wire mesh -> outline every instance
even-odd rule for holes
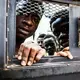
[[[69,9],[69,8],[68,4],[57,3],[53,2],[54,3],[48,2],[50,3],[44,2],[43,3],[44,11],[44,15],[51,18],[54,14],[62,10]],[[64,15],[63,13],[62,15]]]

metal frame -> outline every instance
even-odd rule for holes
[[[2,67],[6,67],[8,63],[7,62],[7,57],[8,55],[11,59],[12,57],[15,52],[15,45],[16,37],[15,39],[16,31],[16,16],[15,11],[16,13],[15,9],[16,5],[16,0],[0,0],[0,69]]]
[[[15,48],[16,44],[15,43],[16,39],[15,34],[16,36],[16,15],[15,11],[16,13],[15,9],[16,5],[16,0],[9,0],[9,7],[8,12],[7,25],[6,24],[6,1],[8,0],[1,0],[0,3],[0,13],[1,11],[0,16],[0,28],[1,26],[0,33],[0,64],[1,66],[0,67],[5,65],[6,63],[7,65],[7,52],[9,56],[12,60],[12,58],[15,52]],[[75,9],[71,7],[70,10],[70,31],[69,35],[70,41],[69,40],[70,45],[69,43],[70,47],[70,50],[73,56],[77,56],[80,55],[80,53],[79,55],[80,49],[78,48],[77,48],[76,44],[77,46],[76,41],[77,39],[76,34],[77,36],[76,32],[77,30],[75,29],[78,29],[74,27],[77,26],[76,21],[75,23],[75,19],[71,19],[74,17],[78,17],[79,15],[79,13],[76,13],[77,15],[74,16],[75,12],[77,11],[80,12],[79,8],[75,7],[77,8]],[[75,1],[77,2],[75,2],[62,0],[39,0],[42,1],[55,2],[69,4],[75,4],[79,5],[80,2]],[[7,40],[6,35],[7,35],[8,39],[8,40]],[[6,25],[7,26],[7,30],[6,27]],[[74,28],[71,27],[72,25],[73,27]],[[76,38],[73,37],[74,35],[75,37]],[[7,43],[6,40],[8,41]]]
[[[5,65],[3,64],[6,64],[6,40],[7,42],[6,35],[6,0],[0,0],[0,67],[4,67]]]
[[[69,43],[71,54],[74,56],[79,56],[80,58],[80,48],[78,48],[78,17],[80,17],[80,6],[78,6],[70,5],[69,18],[70,18],[69,21]]]
[[[9,33],[8,33],[8,54],[9,56],[12,59],[13,56],[15,52],[15,46],[16,46],[15,40],[16,41],[16,37],[15,36],[16,36],[16,13],[15,13],[16,11],[15,11],[15,7],[16,7],[16,0],[10,0],[10,4],[9,4],[10,7],[8,12],[8,23],[7,25],[9,29]],[[75,16],[72,16],[72,14],[73,12],[71,12],[72,11],[72,8],[70,8],[70,14],[69,14],[70,16],[69,17],[70,17],[70,25],[69,26],[70,26],[69,37],[70,39],[69,39],[69,42],[70,44],[69,45],[70,46],[70,50],[73,56],[78,56],[79,55],[79,52],[80,52],[79,49],[77,48],[77,50],[74,49],[73,50],[74,46],[76,46],[76,29],[75,26],[76,26],[76,23],[72,22],[72,19],[71,18]],[[79,5],[80,2],[79,1],[65,1],[65,0],[39,0],[39,1],[58,2],[58,3],[65,3],[65,4],[76,4],[76,5]],[[71,38],[71,36],[75,36],[75,40],[74,37]],[[72,26],[74,25],[74,28],[71,27]],[[73,46],[73,44],[75,43],[75,45]],[[76,9],[76,11],[79,9]],[[78,13],[77,13],[78,16]],[[75,12],[75,11],[74,11]],[[74,24],[73,23],[74,23]],[[74,31],[75,30],[75,31]],[[73,31],[74,31],[74,32]],[[74,33],[75,32],[75,33]],[[78,50],[78,51],[77,50]],[[76,54],[75,53],[76,53]]]
[[[16,0],[9,0],[9,4],[8,15],[7,23],[8,31],[8,47],[7,45],[8,49],[8,54],[10,58],[11,59],[12,59],[15,52],[16,40]]]
[[[80,1],[79,0],[75,1],[71,0],[37,0],[40,1],[44,1],[51,2],[55,2],[67,4],[71,4],[80,5]]]

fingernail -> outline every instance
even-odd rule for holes
[[[73,56],[70,56],[70,59],[73,59]]]
[[[28,61],[28,65],[31,66],[32,64],[32,62],[30,61]]]
[[[18,60],[21,60],[21,56],[18,56]]]
[[[35,63],[36,63],[35,59],[34,62]]]
[[[57,54],[57,52],[54,52],[54,56],[58,55]]]
[[[21,65],[26,66],[26,62],[24,60],[23,62],[22,60]]]

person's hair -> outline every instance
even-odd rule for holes
[[[37,39],[39,38],[43,38],[47,35],[45,34],[40,34]]]
[[[59,42],[61,47],[61,50],[65,47],[69,46],[69,13],[68,9],[64,9],[66,10],[62,10],[54,14],[50,22],[50,26],[53,33],[58,39]]]

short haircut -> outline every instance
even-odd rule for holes
[[[45,34],[41,34],[37,37],[39,38],[43,38],[47,35]]]

